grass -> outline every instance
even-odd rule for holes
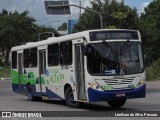
[[[0,69],[0,78],[10,78],[11,76],[11,72],[10,67],[3,67],[2,72]]]
[[[149,66],[146,68],[147,81],[156,80],[160,80],[160,58],[159,60],[155,61]]]

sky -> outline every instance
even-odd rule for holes
[[[27,10],[31,13],[28,14],[33,17],[36,21],[37,24],[40,25],[51,26],[55,28],[57,28],[63,23],[68,21],[68,19],[78,19],[79,15],[79,9],[74,7],[71,7],[71,15],[47,15],[46,12],[44,4],[44,0],[0,0],[0,11],[2,11],[2,9],[6,9],[6,10],[14,12],[15,10],[19,12],[23,12],[23,11]],[[140,13],[144,12],[144,8],[151,2],[154,0],[124,0],[125,4],[128,5],[133,8],[134,7],[136,7],[138,11],[138,13]],[[89,1],[92,1],[90,0],[81,0],[83,8],[84,7],[89,6]],[[79,0],[69,0],[70,5],[71,4],[74,4],[79,5]],[[59,1],[57,0],[47,0],[50,1]],[[120,1],[122,0],[118,0],[116,1]]]

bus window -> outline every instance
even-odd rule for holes
[[[15,69],[17,68],[17,52],[15,51],[16,52],[12,52],[12,68]]]
[[[64,42],[60,43],[60,64],[63,65],[71,65],[72,63],[72,42],[70,41],[68,42]]]
[[[57,44],[51,44],[53,45],[48,45],[48,66],[58,66],[59,64],[59,45]]]
[[[30,67],[37,67],[37,48],[32,48],[30,51]]]
[[[34,48],[30,49],[25,49],[24,52],[24,67],[26,68],[33,67],[37,67],[37,48]]]
[[[29,53],[29,49],[25,49],[24,52],[24,68],[28,68],[29,66],[29,60],[30,62],[29,57],[30,59],[29,55],[30,57]]]

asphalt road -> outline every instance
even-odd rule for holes
[[[60,101],[32,101],[34,102],[28,101],[26,96],[17,94],[12,91],[11,82],[10,80],[0,80],[0,111],[50,111],[54,112],[55,111],[83,111],[84,113],[89,111],[94,112],[100,112],[98,111],[105,112],[111,112],[115,113],[118,111],[123,113],[125,111],[160,111],[160,81],[148,82],[147,85],[147,93],[146,98],[132,99],[127,101],[125,105],[122,108],[116,109],[111,108],[107,103],[103,102],[99,102],[91,104],[84,104],[79,108],[70,108],[67,106],[66,106],[64,102]],[[102,118],[100,117],[82,117],[85,119],[90,120],[97,119],[102,120]],[[109,119],[116,119],[120,120],[122,119],[124,120],[124,117],[120,117],[116,118],[112,117]],[[61,117],[61,119],[74,119],[74,117],[69,118],[65,117]],[[145,119],[152,120],[149,117],[141,117],[141,119]],[[44,118],[41,120],[46,120],[51,119],[53,118]],[[1,119],[7,120],[10,118],[0,118]],[[129,118],[125,117],[125,119],[136,119],[134,118]],[[152,119],[156,119],[158,120],[159,118],[154,117]],[[26,120],[31,119],[29,118],[25,118]],[[103,117],[104,120],[106,120],[107,119]],[[14,118],[15,120],[18,118]],[[40,118],[36,118],[37,120]],[[81,118],[77,118],[75,119],[79,119]],[[82,112],[78,113],[81,114]],[[138,117],[135,118],[138,119]],[[12,118],[11,118],[9,119],[14,119]]]

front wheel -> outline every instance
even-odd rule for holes
[[[111,101],[107,101],[110,106],[114,108],[119,108],[123,106],[126,102],[126,100],[113,100]]]
[[[76,108],[80,106],[80,103],[76,101],[74,101],[74,97],[73,92],[71,87],[68,87],[66,90],[65,95],[66,103],[69,107]]]

